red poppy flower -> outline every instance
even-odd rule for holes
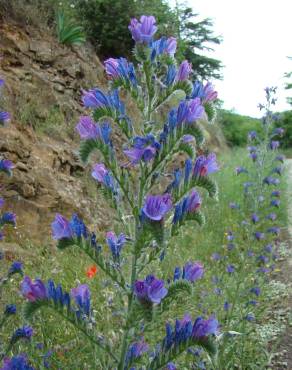
[[[88,278],[92,278],[96,275],[97,271],[97,267],[94,265],[90,266],[86,271],[86,274]]]

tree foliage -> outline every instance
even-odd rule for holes
[[[213,24],[212,20],[208,18],[201,21],[196,20],[197,14],[193,12],[192,8],[179,4],[173,10],[165,0],[119,0],[115,1],[107,0],[76,0],[75,8],[76,12],[76,18],[80,21],[87,33],[88,37],[95,46],[97,51],[103,59],[110,56],[117,57],[124,55],[129,57],[129,51],[133,46],[133,41],[128,37],[129,33],[127,26],[131,17],[138,17],[142,14],[153,14],[157,20],[159,26],[158,35],[173,36],[178,39],[178,60],[188,59],[192,64],[198,78],[205,80],[209,78],[221,78],[220,71],[222,65],[219,60],[204,55],[204,52],[213,51],[209,44],[220,44],[221,40],[220,37],[214,36],[212,28]]]

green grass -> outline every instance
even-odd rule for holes
[[[224,154],[220,158],[221,170],[213,176],[219,186],[219,195],[217,200],[209,199],[202,194],[204,201],[203,209],[206,217],[206,224],[201,227],[194,223],[183,228],[181,233],[173,241],[163,262],[157,265],[157,275],[165,279],[172,278],[174,266],[182,266],[188,260],[203,262],[206,271],[203,279],[195,283],[191,299],[182,294],[177,301],[173,301],[159,321],[150,327],[154,341],[161,339],[164,332],[164,322],[169,319],[180,318],[188,311],[195,317],[203,312],[205,316],[215,313],[221,325],[221,332],[232,331],[239,332],[234,336],[226,335],[220,341],[217,363],[212,365],[204,355],[201,359],[207,363],[207,369],[263,369],[269,360],[269,355],[265,350],[267,346],[267,340],[260,340],[259,329],[265,324],[267,308],[271,306],[270,300],[275,298],[267,295],[270,286],[266,281],[268,274],[255,274],[255,269],[260,266],[255,257],[247,257],[246,253],[251,248],[257,257],[262,252],[263,244],[255,242],[250,236],[250,232],[239,223],[243,220],[241,212],[230,209],[229,202],[240,203],[242,198],[242,182],[247,175],[236,176],[235,167],[243,164],[248,167],[245,150],[241,149]],[[119,328],[122,306],[116,300],[115,289],[104,274],[100,270],[96,277],[89,280],[84,272],[93,263],[77,249],[61,251],[46,246],[38,248],[30,244],[23,246],[27,257],[23,257],[26,274],[32,277],[53,278],[55,282],[61,283],[67,291],[79,283],[89,283],[92,292],[97,332],[106,333],[110,341],[117,342],[120,332],[112,330],[112,322]],[[20,344],[18,351],[27,351],[31,359],[41,367],[42,360],[41,355],[50,349],[54,350],[51,360],[54,369],[92,369],[101,368],[96,364],[100,354],[80,333],[77,337],[74,328],[48,311],[38,313],[33,323],[36,333],[31,344],[25,343]],[[4,291],[1,302],[21,301],[17,293],[19,280],[16,276],[9,290]],[[16,323],[20,325],[22,321],[21,314],[6,327],[0,338],[5,343]],[[228,251],[226,234],[230,230],[234,231],[236,247],[232,250]],[[282,227],[287,225],[287,218],[285,206],[279,212],[279,221]],[[255,286],[260,286],[263,292],[258,298],[248,291]],[[251,323],[243,318],[249,313],[254,313],[256,321]],[[229,263],[237,268],[233,274],[226,273],[226,267]],[[212,257],[213,253],[219,253],[224,259],[215,262]],[[188,364],[198,360],[191,355],[187,355]],[[43,343],[46,348],[42,350],[36,349],[36,343]],[[228,311],[223,310],[225,301],[232,305]],[[246,304],[253,299],[259,301],[256,306]],[[280,187],[285,191],[285,180]],[[263,228],[269,226],[264,220]],[[104,235],[99,235],[99,239],[103,241]],[[189,369],[181,364],[180,369]],[[144,337],[149,340],[147,331]],[[286,199],[281,198],[283,205]],[[223,294],[217,293],[219,288]],[[147,273],[146,269],[141,278]]]

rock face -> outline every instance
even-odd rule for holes
[[[3,156],[13,161],[15,167],[12,178],[3,177],[4,189],[2,194],[13,211],[17,213],[17,238],[22,240],[28,238],[37,243],[50,242],[50,224],[54,218],[55,213],[59,212],[69,217],[73,212],[77,212],[86,220],[89,225],[103,229],[107,226],[110,216],[102,197],[97,196],[96,187],[93,181],[80,164],[77,155],[77,147],[65,142],[59,143],[49,138],[40,138],[35,135],[32,129],[24,129],[15,125],[2,129],[0,148]]]
[[[103,73],[102,65],[90,45],[76,48],[63,46],[57,43],[56,39],[33,28],[21,29],[18,25],[0,24],[0,48],[1,52],[0,67],[0,76],[5,79],[5,109],[11,112],[13,117],[12,123],[6,128],[1,128],[0,147],[1,156],[11,159],[15,165],[12,178],[0,178],[5,190],[1,192],[12,210],[17,213],[17,233],[11,233],[11,239],[29,239],[38,244],[50,242],[50,225],[57,211],[69,216],[74,212],[78,213],[97,228],[104,229],[110,217],[102,197],[97,197],[95,185],[79,162],[77,155],[78,143],[71,140],[65,135],[57,140],[43,135],[37,135],[31,127],[17,122],[19,115],[28,107],[33,106],[33,114],[40,120],[46,120],[52,109],[57,108],[64,116],[68,126],[68,131],[72,132],[78,116],[82,110],[80,103],[81,89],[96,86],[104,86],[106,82]]]

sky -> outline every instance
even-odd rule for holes
[[[285,72],[292,71],[292,61],[286,57],[292,55],[292,0],[188,0],[187,3],[202,17],[212,18],[214,22],[214,34],[223,36],[223,42],[215,47],[215,51],[211,55],[215,58],[220,59],[225,67],[223,71],[224,80],[214,82],[220,98],[224,101],[224,108],[233,110],[238,113],[257,117],[262,116],[257,107],[259,102],[264,102],[264,87],[269,86],[278,86],[276,111],[292,109],[286,102],[286,98],[289,92],[284,89],[285,80],[283,76]]]

